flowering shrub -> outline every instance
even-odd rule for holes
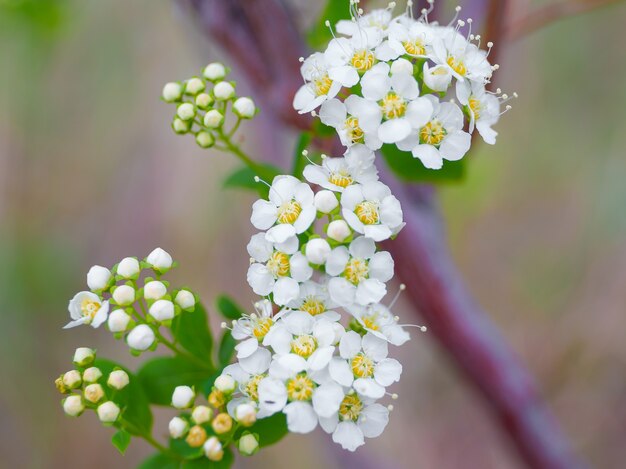
[[[474,130],[488,143],[494,145],[497,133],[492,129],[508,96],[486,90],[496,66],[489,63],[489,50],[480,50],[481,37],[471,34],[471,20],[454,19],[446,26],[428,21],[429,9],[414,19],[410,1],[406,13],[392,17],[393,6],[364,14],[355,0],[350,1],[350,19],[341,20],[331,29],[333,36],[326,49],[301,60],[304,83],[294,96],[293,107],[300,113],[312,113],[335,132],[345,147],[344,155],[331,157],[304,149],[298,156],[294,175],[255,161],[235,141],[241,121],[253,118],[258,109],[250,97],[237,97],[235,84],[227,79],[228,69],[217,62],[208,65],[200,76],[164,85],[162,100],[177,105],[172,127],[176,133],[193,135],[198,146],[235,154],[247,167],[228,178],[228,185],[255,188],[261,197],[253,204],[250,222],[258,231],[246,246],[250,259],[246,282],[259,297],[252,312],[243,310],[227,297],[219,297],[217,307],[226,320],[216,354],[205,311],[191,290],[173,288],[163,277],[175,264],[168,253],[158,247],[143,260],[128,256],[111,268],[93,266],[87,274],[88,291],[77,293],[68,305],[71,319],[66,328],[82,325],[105,326],[137,356],[165,346],[173,355],[149,359],[134,373],[117,364],[97,358],[93,349],[77,348],[74,358],[75,368],[57,379],[57,388],[64,394],[63,409],[72,417],[92,408],[103,423],[117,429],[112,441],[123,453],[133,436],[143,438],[160,451],[141,467],[161,467],[173,461],[211,467],[229,467],[235,450],[246,457],[279,440],[287,433],[309,433],[319,426],[342,448],[352,451],[384,432],[396,394],[390,391],[402,374],[402,365],[388,354],[409,340],[408,327],[426,328],[402,324],[392,310],[401,288],[391,301],[384,301],[394,272],[394,258],[377,243],[392,242],[404,226],[402,207],[388,186],[379,180],[375,151],[380,150],[390,167],[404,178],[420,178],[424,171],[442,171],[464,157],[470,148]],[[170,440],[166,446],[152,438],[150,404],[170,406],[177,412],[168,425]]]

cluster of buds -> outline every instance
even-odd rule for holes
[[[76,349],[73,360],[75,368],[66,372],[57,378],[55,384],[60,393],[66,396],[61,403],[66,414],[73,417],[78,417],[87,409],[94,410],[102,424],[111,425],[117,422],[121,414],[120,404],[116,402],[116,394],[129,384],[129,376],[123,369],[115,369],[106,376],[94,363],[96,358],[96,353],[93,349],[82,347]]]
[[[258,110],[250,97],[237,97],[234,82],[225,80],[229,71],[222,63],[211,63],[204,68],[201,76],[196,76],[181,82],[170,82],[163,87],[162,98],[165,102],[177,105],[176,113],[172,122],[172,129],[179,134],[193,134],[198,145],[203,148],[209,148],[214,146],[216,142],[222,141],[231,136],[237,129],[241,120],[252,119]],[[231,111],[237,118],[229,130],[224,129],[228,119],[229,107],[232,103]]]
[[[191,448],[202,448],[205,456],[212,461],[220,461],[224,455],[224,450],[232,441],[243,456],[250,456],[258,451],[259,445],[259,435],[240,429],[252,426],[256,421],[256,408],[246,403],[237,404],[232,398],[236,385],[233,378],[224,374],[217,378],[207,400],[207,404],[196,405],[196,393],[192,387],[186,386],[179,386],[175,388],[172,397],[171,406],[183,412],[169,421],[169,432],[172,439],[182,440]]]
[[[168,282],[161,279],[175,264],[169,254],[161,248],[156,248],[143,261],[133,257],[126,257],[110,269],[99,265],[92,266],[87,275],[87,284],[90,290],[77,293],[70,301],[68,309],[72,320],[64,328],[69,328],[81,325],[89,325],[96,328],[105,323],[116,338],[125,338],[132,354],[138,354],[147,350],[155,350],[160,339],[159,326],[169,327],[176,316],[186,311],[191,311],[195,308],[196,298],[192,292],[185,289],[171,290]]]

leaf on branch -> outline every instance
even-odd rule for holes
[[[269,417],[257,420],[255,424],[250,427],[239,429],[234,438],[239,438],[244,431],[259,434],[259,446],[263,447],[272,445],[280,441],[288,432],[286,417],[284,413],[278,413]]]
[[[457,182],[462,180],[465,175],[465,158],[458,161],[444,161],[443,167],[438,170],[429,169],[425,167],[419,159],[413,157],[411,153],[399,150],[395,145],[386,144],[382,147],[381,152],[389,168],[393,171],[396,176],[402,180],[412,182],[429,182],[436,183]]]
[[[333,37],[329,29],[324,23],[328,20],[333,27],[338,20],[345,19],[350,19],[349,1],[327,0],[327,3],[318,20],[310,30],[307,35],[307,40],[311,48],[316,50],[325,46]]]
[[[218,358],[220,367],[224,367],[230,364],[234,354],[234,350],[237,343],[230,332],[230,330],[225,330],[220,341],[218,353]]]
[[[183,311],[172,321],[172,333],[177,342],[196,357],[207,362],[207,368],[213,368],[212,362],[213,338],[208,323],[208,316],[206,311],[201,304],[197,303],[193,311]]]
[[[270,184],[275,176],[283,173],[283,171],[275,166],[263,163],[257,163],[261,171],[256,171],[246,166],[237,170],[232,173],[224,180],[223,185],[224,188],[241,188],[255,191],[262,197],[266,198],[270,189],[264,184],[255,182],[255,176],[258,176]]]
[[[113,435],[112,439],[112,443],[118,450],[122,455],[125,454],[126,450],[131,442],[131,434],[124,430],[119,430]]]
[[[232,300],[233,299],[226,295],[220,295],[217,300],[217,307],[221,314],[225,317],[232,320],[237,320],[244,314],[244,310]]]
[[[234,456],[232,452],[229,448],[224,448],[224,454],[222,460],[218,461],[211,461],[204,457],[198,459],[192,460],[183,461],[180,466],[181,469],[227,469],[231,468],[234,462]]]
[[[154,455],[149,457],[140,464],[137,469],[180,469],[180,462],[164,454],[158,453]]]

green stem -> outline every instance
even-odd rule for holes
[[[247,154],[243,152],[239,146],[232,142],[230,136],[224,133],[223,129],[219,129],[217,133],[220,138],[221,142],[226,146],[227,150],[231,152],[244,162],[249,168],[255,170],[253,171],[262,172],[262,168],[250,158]]]
[[[136,426],[126,420],[122,418],[120,421],[121,425],[133,435],[138,436],[143,439],[157,450],[162,453],[181,460],[180,456],[170,450],[157,441],[150,433],[143,433],[139,431]]]

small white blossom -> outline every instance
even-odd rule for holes
[[[104,398],[104,390],[100,384],[95,383],[90,385],[86,386],[83,392],[84,399],[91,403],[95,404]]]
[[[215,379],[214,385],[216,389],[223,393],[228,394],[233,392],[236,387],[236,383],[233,377],[227,374],[222,374]]]
[[[232,84],[228,82],[222,81],[214,85],[213,91],[215,98],[222,101],[229,100],[235,96],[235,90]]]
[[[110,373],[107,381],[107,385],[112,388],[117,390],[121,390],[129,384],[129,377],[127,373],[123,370],[115,370]]]
[[[259,448],[259,444],[258,437],[251,433],[247,433],[242,436],[237,443],[238,448],[240,453],[245,456],[249,456],[255,454]]]
[[[320,284],[313,281],[307,281],[302,284],[300,288],[300,293],[299,297],[288,304],[288,307],[298,311],[303,311],[315,317],[324,317],[332,322],[337,321],[342,317],[339,313],[332,310],[338,306],[333,302],[328,293],[326,285]]]
[[[370,182],[378,180],[378,173],[374,163],[375,156],[373,152],[364,145],[358,145],[351,146],[346,152],[343,158],[324,158],[321,166],[310,164],[304,168],[303,175],[310,183],[315,184],[332,191],[342,192],[349,186],[353,184]],[[316,196],[316,206],[317,204],[317,194]]]
[[[112,296],[115,303],[121,306],[127,306],[131,304],[135,301],[136,293],[134,288],[128,285],[120,285],[114,289]]]
[[[172,406],[178,409],[185,409],[191,407],[195,398],[195,391],[191,387],[187,386],[177,386],[174,391],[172,395]]]
[[[240,360],[243,358],[248,357],[255,353],[274,323],[273,311],[271,302],[267,300],[263,300],[258,302],[254,305],[256,312],[250,315],[244,315],[239,319],[233,323],[232,336],[237,340],[241,341],[234,349],[238,351],[237,356]],[[233,377],[238,381],[237,377]]]
[[[471,43],[454,29],[450,28],[440,30],[440,34],[433,40],[433,50],[432,59],[437,63],[448,67],[456,79],[463,82],[476,82],[480,84],[484,84],[490,80],[493,72],[490,64],[487,59],[487,53],[483,50],[479,49],[475,44]]]
[[[243,119],[251,119],[255,115],[256,111],[256,107],[253,100],[248,97],[241,97],[236,100],[233,104],[233,110],[237,116]]]
[[[398,56],[403,55],[407,55],[411,57],[424,58],[432,54],[432,45],[436,35],[431,26],[423,22],[419,21],[402,22],[396,21],[391,24],[388,31],[388,45]]]
[[[94,291],[98,291],[103,290],[108,286],[112,278],[112,275],[109,269],[98,265],[92,266],[87,274],[87,284],[90,289]]]
[[[497,132],[490,128],[498,122],[500,115],[500,102],[498,98],[486,91],[484,85],[472,83],[470,88],[463,86],[457,86],[457,97],[460,103],[467,106],[470,118],[469,127],[469,132],[472,133],[475,127],[483,139],[487,144],[494,145],[496,142]]]
[[[167,271],[171,268],[173,263],[172,258],[169,253],[164,250],[160,248],[156,248],[147,256],[146,261],[149,264],[156,270],[161,273],[165,273]]]
[[[127,343],[132,349],[140,351],[145,351],[151,347],[155,340],[155,336],[154,332],[148,325],[144,324],[140,324],[133,328],[128,335],[126,339]]]
[[[132,257],[126,257],[118,264],[116,272],[118,275],[125,279],[134,279],[139,275],[140,271],[140,267],[139,263],[137,259]]]
[[[449,68],[443,65],[438,65],[431,67],[425,61],[423,68],[423,78],[424,82],[431,90],[439,92],[446,92],[450,85],[453,76]]]
[[[186,420],[179,417],[175,417],[170,420],[168,425],[169,435],[174,439],[178,439],[183,437],[187,433],[189,426]]]
[[[196,115],[196,111],[194,105],[190,103],[183,103],[178,106],[177,111],[177,115],[181,120],[185,121],[189,121],[193,119]]]
[[[316,193],[314,199],[314,205],[318,212],[325,214],[330,214],[333,210],[339,206],[339,202],[336,196],[332,191],[328,190],[323,190]]]
[[[224,116],[220,111],[215,109],[211,109],[205,114],[204,119],[204,125],[211,129],[216,129],[222,126],[224,120]]]
[[[178,304],[182,309],[187,310],[193,309],[196,303],[195,297],[191,291],[185,290],[180,290],[176,295],[175,300],[176,304]]]
[[[372,68],[376,62],[376,58],[373,50],[382,42],[382,35],[373,32],[369,34],[357,34],[350,38],[338,38],[331,40],[324,54],[326,62],[328,63],[328,75],[331,80],[338,81],[341,85],[349,88],[355,85],[359,82],[360,76]]]
[[[214,101],[212,97],[208,93],[204,92],[205,93],[198,94],[195,99],[195,103],[198,108],[205,110],[207,110]]]
[[[163,282],[159,281],[150,281],[144,285],[144,298],[148,300],[159,300],[167,294],[167,288]]]
[[[186,82],[185,87],[185,91],[187,94],[196,95],[201,92],[205,90],[206,86],[204,82],[198,77],[193,77]]]
[[[356,144],[364,144],[371,150],[379,150],[383,143],[378,136],[378,129],[380,122],[381,111],[374,105],[358,95],[349,95],[343,103],[337,99],[332,99],[323,103],[320,109],[319,115],[320,119],[324,124],[335,128],[343,145],[349,147]]]
[[[327,234],[329,238],[341,243],[351,236],[352,232],[349,227],[345,220],[340,219],[332,221],[328,226],[327,230]]]
[[[88,367],[83,373],[82,378],[83,382],[88,383],[94,383],[98,381],[102,376],[102,373],[100,369],[96,367]]]
[[[74,389],[78,387],[82,384],[82,378],[80,372],[76,370],[70,370],[63,375],[63,384],[69,389]]]
[[[201,131],[196,134],[195,139],[197,144],[202,148],[209,148],[213,146],[215,142],[215,139],[212,134],[208,132]]]
[[[109,308],[109,301],[102,301],[100,297],[96,294],[88,291],[84,291],[76,294],[69,302],[68,309],[72,320],[63,329],[72,328],[84,324],[88,324],[95,328],[99,327],[102,323],[106,321]]]
[[[63,400],[63,408],[65,413],[70,416],[75,417],[81,415],[84,410],[84,404],[81,396],[77,395],[70,395]]]
[[[106,423],[111,423],[115,422],[118,418],[120,413],[120,409],[113,401],[108,401],[98,406],[97,411],[98,417],[101,422]]]
[[[223,457],[224,452],[221,444],[218,438],[213,436],[206,440],[203,446],[204,453],[207,458],[212,461],[220,461]]]
[[[301,67],[301,73],[305,82],[296,93],[294,98],[293,105],[298,112],[302,114],[310,112],[317,108],[326,100],[334,98],[342,88],[342,83],[331,79],[328,74],[328,65],[323,53],[316,52],[307,58],[303,63]]]
[[[220,80],[224,78],[226,74],[226,69],[223,64],[219,63],[209,63],[205,68],[203,72],[204,77],[212,81]]]
[[[124,332],[126,331],[131,320],[131,318],[125,311],[121,309],[117,309],[112,312],[109,316],[107,324],[110,331],[115,333],[120,332]]]
[[[331,251],[331,248],[329,244],[325,239],[321,238],[315,238],[308,241],[305,247],[305,255],[308,261],[312,264],[317,265],[321,265],[325,263],[327,258]]]
[[[170,82],[163,86],[162,96],[165,102],[174,102],[180,99],[182,95],[182,88],[180,84],[174,82]]]
[[[156,301],[150,306],[149,310],[149,314],[156,320],[160,322],[167,321],[173,319],[175,314],[174,304],[168,300],[161,299]]]
[[[256,422],[257,418],[257,411],[255,407],[251,404],[247,403],[243,403],[238,405],[235,409],[235,417],[238,422],[245,426],[251,426]]]
[[[84,367],[90,364],[94,361],[96,357],[95,350],[85,347],[81,347],[76,349],[73,357],[73,363],[77,366]]]
[[[213,415],[212,409],[207,406],[202,405],[194,407],[191,416],[193,420],[196,424],[201,425],[210,421]]]
[[[410,338],[409,334],[399,325],[397,320],[385,305],[378,303],[362,306],[354,305],[348,309],[349,311],[364,329],[375,336],[385,340],[394,345],[399,346],[407,342]]]

